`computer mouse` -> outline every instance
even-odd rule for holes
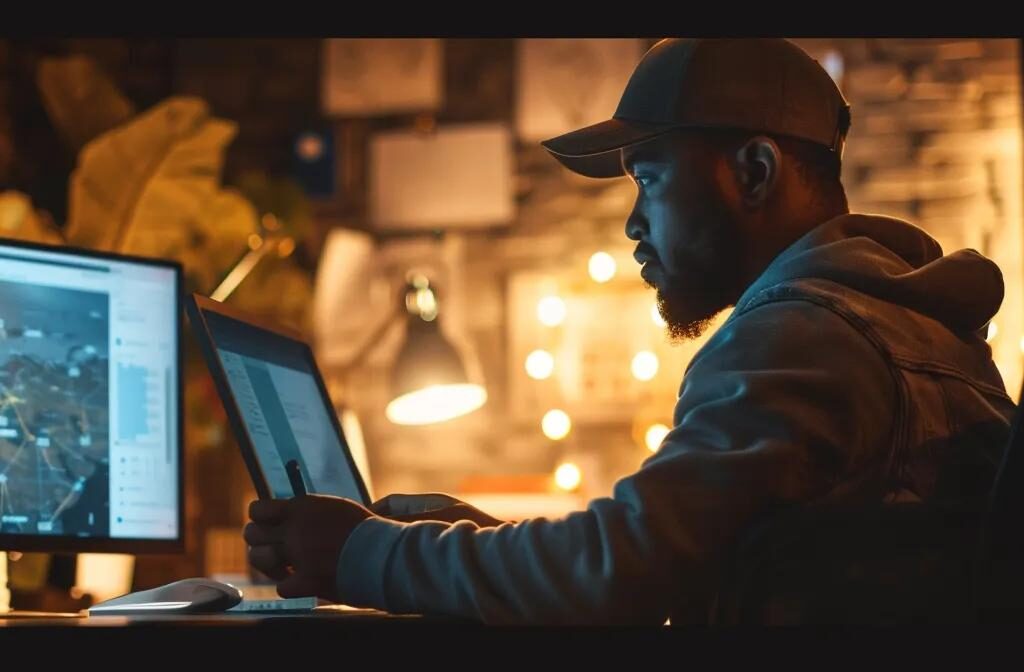
[[[88,609],[89,615],[143,615],[206,614],[223,612],[238,604],[243,599],[243,592],[233,585],[203,578],[191,578],[170,583],[156,588],[134,592],[102,602]]]

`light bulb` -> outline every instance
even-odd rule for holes
[[[645,350],[637,353],[632,360],[631,369],[635,378],[641,381],[648,381],[655,377],[658,371],[659,363],[657,356],[653,353]]]
[[[658,423],[650,426],[645,433],[645,442],[648,449],[652,452],[656,452],[660,446],[665,437],[670,431],[666,425]]]
[[[539,349],[531,352],[527,357],[525,363],[525,369],[530,377],[537,380],[543,380],[550,377],[554,368],[554,358],[550,353],[544,350]]]
[[[553,440],[559,440],[567,436],[571,429],[571,421],[568,415],[564,411],[557,409],[551,409],[543,417],[541,422],[542,430],[546,437]]]
[[[594,281],[600,283],[605,283],[612,279],[616,273],[617,267],[615,260],[611,255],[604,251],[600,251],[595,253],[591,256],[588,264],[589,274]]]
[[[578,488],[582,479],[582,475],[578,466],[570,462],[565,462],[558,466],[555,472],[555,481],[557,486],[564,491],[570,492]]]
[[[564,321],[566,314],[566,308],[565,303],[559,296],[546,296],[539,301],[537,307],[537,316],[541,323],[549,327],[554,327],[559,325]]]

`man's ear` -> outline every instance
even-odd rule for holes
[[[735,166],[740,194],[743,204],[750,208],[757,208],[765,203],[777,184],[782,159],[781,151],[775,141],[766,136],[756,136],[747,141],[738,151],[735,157]]]

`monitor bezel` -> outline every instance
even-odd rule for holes
[[[183,354],[184,326],[182,303],[184,292],[184,276],[182,264],[173,260],[95,250],[67,245],[57,245],[0,237],[0,246],[5,246],[111,262],[132,263],[174,271],[174,312],[176,339],[176,354],[177,439],[178,477],[177,481],[178,526],[176,537],[164,539],[128,537],[89,537],[66,535],[0,533],[0,551],[75,553],[179,554],[186,549],[187,525],[184,489],[186,466],[184,407],[184,358]]]

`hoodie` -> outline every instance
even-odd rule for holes
[[[612,494],[560,519],[535,519],[483,528],[469,521],[400,523],[374,517],[361,523],[346,542],[338,561],[338,590],[344,603],[402,613],[443,614],[497,624],[653,624],[690,619],[712,599],[716,566],[746,528],[783,507],[899,501],[963,501],[986,494],[994,479],[1014,410],[982,332],[1003,299],[1002,275],[996,265],[971,249],[944,256],[937,242],[917,227],[890,217],[845,214],[818,226],[780,253],[736,303],[735,310],[687,366],[674,413],[674,425],[657,452],[635,473],[616,483]]]

